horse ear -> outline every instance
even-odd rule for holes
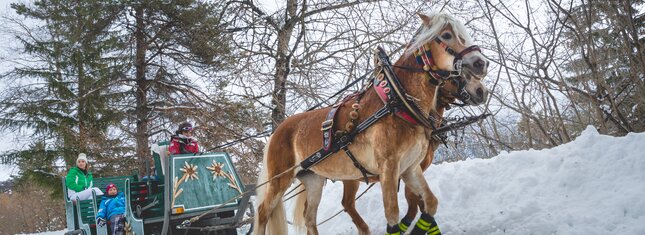
[[[429,26],[431,25],[431,17],[420,12],[417,12],[417,14],[421,19],[424,25]]]

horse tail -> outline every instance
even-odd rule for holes
[[[305,192],[301,192],[296,195],[296,197],[293,212],[293,224],[296,230],[297,231],[301,234],[307,233],[306,232],[306,228],[304,212],[305,208],[305,204],[307,200],[307,193]],[[298,192],[302,191],[301,187],[304,188],[304,184],[300,184],[294,191],[294,192]]]
[[[266,228],[267,233],[265,234],[274,235],[272,234],[279,235],[288,234],[288,229],[285,209],[282,198],[279,198],[277,205],[274,208],[268,220]]]
[[[267,186],[265,184],[264,186],[260,186],[256,188],[256,202],[254,206],[255,211],[256,215],[254,217],[254,234],[259,234],[259,216],[258,214],[260,206],[263,202]],[[263,150],[263,166],[258,177],[257,184],[258,185],[262,184],[268,180],[267,157],[268,148],[270,141],[270,136]]]
[[[266,183],[266,184],[256,189],[256,199],[255,210],[256,214],[254,217],[254,234],[288,234],[286,215],[282,198],[278,197],[277,204],[267,213],[270,213],[266,226],[266,233],[259,230],[264,229],[259,226],[260,208],[269,209],[274,202],[266,201],[266,192],[268,192],[271,185],[270,183]],[[271,138],[269,138],[263,152],[264,152],[263,161],[263,167],[259,175],[257,183],[258,185],[266,182],[269,178],[267,161],[268,149]]]

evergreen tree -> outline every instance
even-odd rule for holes
[[[235,103],[220,95],[226,83],[219,79],[217,75],[233,62],[230,56],[230,38],[220,26],[218,18],[222,5],[191,0],[173,0],[171,1],[140,1],[128,4],[126,15],[131,16],[122,20],[128,31],[129,50],[134,52],[130,76],[131,93],[124,103],[126,107],[123,111],[127,116],[127,124],[136,144],[135,155],[139,157],[139,166],[145,166],[150,157],[149,146],[150,139],[162,139],[158,135],[173,130],[179,122],[196,120],[203,110],[224,111],[227,104]],[[203,89],[210,90],[206,93]],[[209,86],[204,88],[199,86]]]
[[[16,35],[17,40],[21,43],[24,60],[29,62],[2,76],[3,80],[9,85],[5,90],[1,101],[0,126],[6,131],[31,133],[32,143],[24,149],[3,154],[4,159],[18,164],[26,176],[34,173],[36,178],[51,178],[47,173],[57,173],[56,169],[52,168],[57,160],[63,159],[68,166],[73,166],[78,153],[83,152],[88,153],[93,159],[100,160],[106,149],[111,149],[119,140],[108,133],[110,126],[120,122],[120,114],[110,107],[109,103],[123,95],[110,89],[113,85],[119,83],[120,73],[123,67],[121,57],[117,55],[108,56],[107,53],[123,46],[118,39],[118,33],[111,23],[118,15],[121,10],[119,5],[109,1],[77,1],[39,0],[30,5],[19,3],[10,5],[19,15],[36,23],[34,27],[23,23],[25,32]]]
[[[645,2],[641,0],[634,1],[597,1],[585,2],[577,6],[573,7],[571,11],[564,11],[561,21],[565,24],[567,31],[566,35],[570,40],[567,46],[580,56],[574,58],[564,67],[574,75],[569,77],[568,81],[576,87],[587,92],[575,97],[573,103],[589,114],[602,132],[613,134],[624,134],[631,132],[645,131],[645,124],[640,120],[645,114],[645,38],[641,35],[645,28],[645,14],[638,11],[636,6],[641,5]]]

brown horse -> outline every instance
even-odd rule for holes
[[[456,97],[468,104],[480,104],[485,102],[488,90],[480,82],[486,73],[488,63],[465,33],[464,26],[450,16],[441,14],[430,16],[419,14],[423,24],[409,48],[394,65],[388,78],[397,78],[404,93],[399,98],[410,100],[413,104],[404,106],[409,114],[415,107],[422,114],[436,113],[437,104],[442,100]],[[330,107],[290,116],[276,129],[265,148],[264,163],[258,182],[269,182],[257,190],[257,212],[255,218],[255,234],[288,234],[282,197],[296,176],[305,185],[307,202],[304,213],[308,234],[318,234],[316,226],[316,213],[325,179],[346,180],[363,179],[363,174],[343,152],[335,153],[304,171],[298,164],[320,149],[322,141],[320,125],[326,118]],[[417,125],[399,116],[388,115],[381,118],[363,132],[357,135],[348,147],[363,168],[377,176],[381,185],[388,234],[398,233],[398,219],[397,188],[398,180],[402,179],[415,195],[420,195],[424,210],[421,217],[434,223],[432,216],[436,213],[437,201],[423,176],[420,164],[426,157],[429,145],[428,136],[428,125]],[[361,123],[378,110],[383,110],[382,90],[367,89],[357,101],[361,114],[356,120]],[[338,115],[332,127],[338,130],[345,129],[343,124],[350,121],[350,114],[354,107],[342,105],[337,111]],[[414,54],[417,48],[426,66],[419,66]],[[455,87],[454,92],[440,92],[450,87]],[[416,115],[416,120],[424,120]]]
[[[355,200],[360,184],[363,180],[343,180],[343,192],[342,205],[344,209],[348,214],[357,228],[359,235],[366,235],[370,234],[369,226],[367,224],[362,218],[358,212],[355,205]],[[416,217],[419,208],[423,208],[420,197],[412,192],[410,188],[406,186],[405,189],[405,195],[408,206],[406,214],[399,224],[406,227],[404,229],[400,225],[402,235],[406,230],[412,220]],[[303,216],[304,212],[304,207],[306,203],[306,194],[300,194],[296,195],[296,201],[294,205],[294,218],[293,222],[296,227],[301,230],[306,227],[305,221]],[[430,139],[425,159],[419,164],[424,172],[431,164],[434,158],[434,153],[438,148],[440,141],[434,139]],[[370,183],[379,181],[378,177],[370,177],[369,179]],[[301,189],[299,189],[294,192],[301,192]],[[443,113],[443,111],[438,111],[438,113]]]
[[[361,181],[359,180],[343,180],[343,193],[342,204],[344,209],[348,214],[356,226],[359,234],[362,235],[370,234],[369,227],[357,211],[355,205],[355,200]],[[419,208],[423,210],[423,204],[420,197],[413,192],[407,185],[405,188],[405,195],[408,206],[407,211],[400,223],[401,234],[405,233],[412,220],[416,217]],[[427,170],[432,163],[434,159],[435,152],[438,148],[440,141],[433,138],[428,138],[429,143],[425,158],[421,161],[420,166],[423,171]],[[306,196],[298,195],[295,205],[294,214],[294,225],[298,227],[305,227],[304,220],[298,216],[304,212],[304,206],[306,202]],[[442,117],[445,111],[456,98],[448,95],[439,101],[436,106],[436,115]],[[444,85],[439,89],[445,94],[452,94],[456,92],[459,87],[452,85]],[[370,177],[369,182],[378,182],[378,177]],[[431,136],[431,133],[427,133],[427,136]]]

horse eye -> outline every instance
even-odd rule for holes
[[[453,36],[449,33],[447,32],[443,34],[442,35],[441,37],[446,40],[450,40],[452,37]]]

